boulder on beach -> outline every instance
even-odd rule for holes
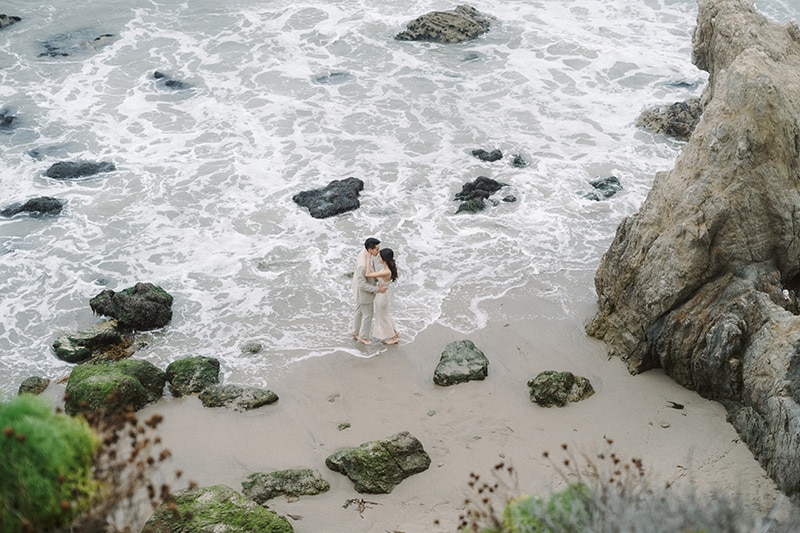
[[[439,362],[435,370],[433,379],[435,384],[442,386],[447,386],[474,380],[483,380],[487,377],[489,361],[482,351],[477,348],[472,341],[468,340],[450,342],[441,354]]]
[[[355,490],[361,493],[389,493],[401,482],[412,475],[425,471],[430,467],[431,459],[419,441],[408,432],[401,432],[387,439],[368,442],[356,448],[347,448],[330,455],[326,460],[326,466],[332,470],[344,474],[353,481]]]
[[[162,397],[166,378],[165,373],[150,363],[143,360],[126,359],[118,361],[103,361],[93,364],[85,364],[74,367],[68,379],[65,391],[65,410],[67,414],[74,415],[85,409],[91,412],[100,411],[108,415],[116,413],[129,407],[136,411]]]
[[[18,395],[29,394],[37,395],[42,393],[50,385],[50,379],[37,376],[33,376],[25,379],[21,384],[18,390]]]
[[[587,378],[575,375],[567,371],[542,371],[534,378],[528,381],[529,395],[532,402],[544,407],[563,406],[570,402],[577,402],[585,399],[593,395],[595,391]]]
[[[220,363],[218,359],[204,356],[195,356],[174,361],[166,367],[166,378],[170,385],[170,390],[174,397],[179,397],[199,393],[212,386],[219,384]]]
[[[319,472],[309,469],[289,469],[263,473],[251,473],[242,484],[244,496],[262,505],[268,500],[280,495],[284,495],[289,498],[297,498],[303,495],[314,495],[329,491],[330,483],[322,478]]]
[[[667,135],[680,140],[688,140],[701,118],[703,110],[700,98],[694,98],[681,102],[676,102],[670,105],[655,106],[642,112],[636,121],[636,125],[653,133]]]
[[[354,177],[349,177],[343,180],[335,180],[329,183],[325,188],[303,191],[293,196],[293,201],[302,207],[307,208],[312,217],[321,219],[330,217],[356,209],[360,207],[359,196],[364,187],[363,181]]]
[[[62,161],[52,164],[45,172],[45,176],[59,180],[74,180],[102,173],[113,172],[116,168],[113,162],[100,161],[102,162],[84,161]]]
[[[119,327],[118,320],[108,320],[81,331],[62,335],[53,344],[53,350],[59,359],[69,363],[81,363],[108,351],[123,352],[131,346],[132,341]]]
[[[442,43],[461,43],[474,39],[490,30],[496,18],[482,13],[470,6],[461,5],[450,11],[434,11],[421,16],[410,22],[406,25],[406,29],[395,36],[395,40],[406,41],[424,41]]]
[[[7,217],[12,217],[19,214],[25,214],[34,217],[55,216],[61,213],[64,206],[64,201],[55,198],[42,196],[29,199],[23,203],[17,203],[9,205],[0,211],[0,215]]]
[[[244,387],[236,385],[214,385],[206,388],[198,395],[204,407],[210,408],[223,407],[237,411],[246,411],[256,409],[276,402],[279,398],[273,391],[251,387]]]
[[[761,16],[748,0],[699,0],[692,59],[694,64],[710,74],[702,96],[703,114],[671,171],[657,173],[651,190],[638,212],[623,219],[594,277],[599,309],[587,326],[588,333],[605,341],[610,355],[620,356],[632,374],[659,367],[679,383],[725,405],[731,422],[780,489],[790,495],[800,493],[800,460],[797,452],[800,416],[800,317],[790,312],[791,292],[800,288],[800,250],[798,206],[800,202],[800,76],[800,29],[796,24],[778,25]]]
[[[173,316],[171,307],[173,300],[172,296],[160,287],[153,284],[140,282],[133,286],[118,292],[108,289],[101,292],[90,300],[90,306],[93,312],[99,315],[107,316],[117,319],[120,327],[143,331],[160,328],[167,325]]]
[[[178,491],[173,494],[174,504],[165,503],[159,506],[143,527],[142,533],[210,533],[214,532],[235,533],[292,533],[293,529],[287,520],[273,511],[266,509],[227,486],[222,484],[209,487],[195,488]]]

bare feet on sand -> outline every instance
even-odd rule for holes
[[[384,344],[389,345],[397,344],[399,340],[397,336],[394,337],[389,339],[383,342]]]

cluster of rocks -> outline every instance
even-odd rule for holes
[[[663,127],[663,132],[688,138],[672,170],[656,174],[652,189],[638,212],[622,220],[594,278],[600,309],[587,326],[587,332],[607,342],[609,354],[621,357],[632,374],[659,367],[680,384],[726,406],[728,418],[778,487],[790,496],[800,493],[800,322],[793,294],[800,288],[800,248],[797,209],[800,199],[800,128],[796,119],[800,114],[800,29],[794,22],[784,26],[769,21],[747,0],[698,0],[697,24],[693,37],[692,62],[710,75],[700,100],[666,108],[662,114],[679,118],[680,125]]]

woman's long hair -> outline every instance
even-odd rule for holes
[[[397,267],[394,258],[394,252],[389,248],[382,248],[379,252],[381,259],[385,262],[389,269],[391,273],[391,281],[395,281],[398,277]]]

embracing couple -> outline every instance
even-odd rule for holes
[[[385,344],[398,344],[398,335],[389,311],[389,284],[397,279],[398,275],[393,252],[390,248],[381,249],[379,239],[367,238],[364,244],[365,249],[360,251],[357,257],[353,278],[353,287],[355,303],[354,318],[354,328],[351,334],[354,339],[365,344],[371,344],[371,338],[380,340]]]

